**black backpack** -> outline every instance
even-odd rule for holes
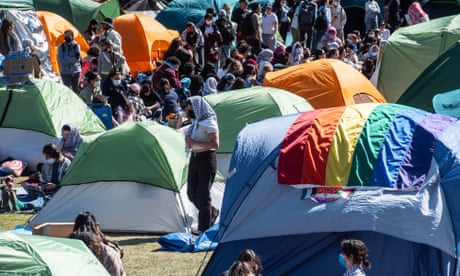
[[[324,32],[327,30],[328,26],[327,20],[326,16],[325,11],[324,9],[320,9],[318,12],[317,17],[315,24],[315,28],[317,31]]]
[[[231,42],[236,38],[236,34],[232,24],[229,20],[222,20],[215,23],[217,24],[222,37],[222,40],[224,44],[227,44]]]
[[[252,15],[255,13],[249,13],[243,18],[242,22],[241,31],[244,36],[251,36],[255,34],[256,32],[255,27],[253,24],[252,19]]]
[[[315,20],[315,12],[316,7],[313,3],[309,2],[303,2],[301,8],[300,6],[299,19],[299,24],[302,25],[313,25]]]

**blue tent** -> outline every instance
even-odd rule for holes
[[[310,111],[299,114],[273,118],[250,124],[241,131],[237,139],[230,167],[235,173],[227,180],[221,212],[218,246],[205,270],[203,275],[218,275],[229,268],[242,250],[250,248],[260,255],[265,275],[342,275],[344,270],[337,261],[341,240],[350,238],[363,240],[369,249],[372,268],[367,275],[455,275],[459,274],[457,247],[460,231],[460,204],[458,200],[460,193],[460,145],[455,135],[460,129],[460,122],[453,118],[395,104],[362,104],[353,106]]]
[[[192,22],[196,25],[204,16],[207,8],[214,8],[217,12],[222,9],[223,5],[226,3],[233,7],[238,4],[238,0],[174,0],[159,12],[155,19],[164,25],[166,28],[175,30],[182,32],[185,28],[186,22]],[[259,3],[263,6],[271,0],[252,0],[251,3]]]

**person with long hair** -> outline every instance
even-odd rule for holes
[[[63,155],[55,144],[49,143],[44,146],[42,152],[44,158],[44,162],[41,171],[40,182],[42,188],[46,194],[52,194],[56,192],[60,187],[60,182],[70,165],[70,160]]]
[[[75,219],[73,230],[69,237],[70,238],[82,240],[106,269],[112,276],[126,276],[121,259],[122,257],[122,252],[117,245],[107,239],[100,229],[99,225],[95,217],[92,213],[86,211],[80,213]]]
[[[360,240],[350,239],[348,240],[343,240],[341,243],[341,253],[339,256],[339,263],[347,269],[343,276],[366,276],[365,270],[369,270],[371,267],[371,262],[367,259],[368,255],[368,251],[366,245]]]
[[[1,27],[3,39],[5,41],[7,49],[6,49],[5,53],[8,54],[16,52],[19,52],[23,50],[21,41],[15,32],[14,29],[15,24],[14,24],[13,20],[9,18],[5,18],[2,22]]]

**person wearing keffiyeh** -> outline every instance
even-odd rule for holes
[[[199,211],[198,227],[198,231],[203,232],[215,223],[219,213],[218,209],[211,205],[210,191],[215,178],[217,168],[216,151],[219,146],[219,132],[216,115],[211,106],[200,96],[193,96],[188,99],[186,109],[188,117],[193,121],[186,133],[186,150],[191,152],[191,157],[189,165],[187,193],[190,200]]]

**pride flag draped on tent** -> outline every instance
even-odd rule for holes
[[[394,188],[408,188],[421,185],[426,180],[426,175],[429,170],[437,136],[456,121],[456,119],[438,114],[432,114],[416,109],[394,104],[363,104],[327,109],[322,109],[304,113],[297,118],[288,131],[282,143],[279,160],[278,177],[279,184],[311,184],[331,186],[378,186]]]
[[[264,275],[341,275],[345,269],[336,261],[342,239],[361,239],[368,247],[372,268],[368,273],[374,275],[456,275],[460,270],[458,249],[460,233],[460,145],[458,138],[460,123],[457,119],[401,105],[371,103],[316,110],[249,123],[238,135],[229,169],[235,172],[226,181],[219,228],[219,244],[202,275],[218,275],[230,267],[241,251],[247,248],[253,249],[263,261]]]

